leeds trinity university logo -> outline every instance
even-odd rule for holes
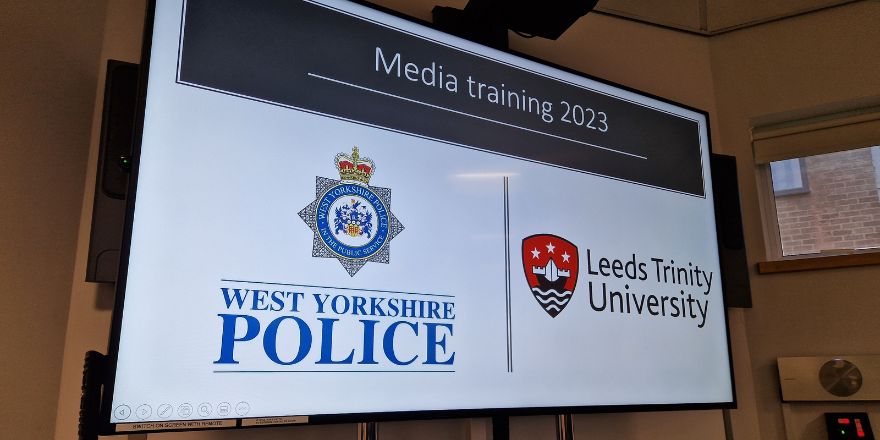
[[[335,163],[341,180],[316,177],[316,199],[298,213],[314,233],[312,257],[337,258],[352,278],[367,262],[389,263],[390,253],[390,241],[405,228],[390,211],[391,189],[370,186],[369,182],[376,169],[375,164],[371,159],[359,156],[359,149],[354,146],[351,157],[343,153],[336,154]]]
[[[523,238],[522,249],[522,258],[525,275],[529,286],[539,304],[551,317],[555,318],[566,306],[570,302],[576,284],[578,272],[578,251],[576,246],[570,242],[558,236],[547,234],[539,234]]]

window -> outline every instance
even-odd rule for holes
[[[799,158],[770,162],[773,189],[776,196],[805,193],[809,191],[808,181],[803,158]]]
[[[776,215],[783,256],[823,253],[844,253],[856,250],[880,248],[880,197],[878,193],[877,177],[880,165],[877,147],[866,148],[771,162],[770,167],[774,193]]]
[[[819,256],[873,252],[880,254],[880,142],[880,108],[876,106],[755,127],[752,132],[755,163],[759,166],[762,206],[765,222],[768,260],[782,260],[790,257]]]

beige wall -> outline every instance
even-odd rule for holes
[[[2,144],[0,167],[0,235],[5,245],[0,251],[0,270],[8,282],[6,309],[2,312],[3,352],[21,351],[20,363],[0,370],[4,392],[0,425],[24,420],[18,438],[50,438],[51,419],[57,404],[56,439],[75,439],[82,356],[87,349],[105,350],[110,317],[105,308],[113,293],[107,288],[83,282],[97,147],[98,112],[92,109],[99,100],[104,58],[137,60],[143,0],[111,0],[106,10],[103,2],[67,2],[63,8],[45,1],[27,3],[31,16],[20,6],[0,7],[0,33],[14,35],[11,40],[0,34],[0,61],[44,39],[40,52],[28,53],[21,64],[0,67],[0,103],[14,102],[15,106],[0,105]],[[880,94],[878,83],[878,4],[875,0],[706,39],[594,14],[582,20],[557,42],[512,38],[512,48],[604,78],[710,111],[714,149],[739,156],[748,247],[752,262],[763,257],[763,237],[749,142],[750,120],[766,115]],[[880,302],[869,290],[880,274],[875,268],[752,277],[756,309],[730,314],[739,407],[730,417],[736,439],[782,439],[786,419],[794,432],[789,438],[819,439],[816,418],[828,405],[792,405],[784,420],[773,369],[776,356],[845,353],[876,353],[879,332],[872,314]],[[575,417],[576,433],[583,439],[723,439],[724,428],[720,411],[709,412],[588,415]],[[486,439],[484,419],[383,424],[383,438]],[[150,435],[156,439],[351,438],[355,432],[352,424],[235,432]],[[552,417],[515,418],[511,424],[514,439],[552,439]],[[461,6],[465,1],[387,0],[380,3],[426,20],[434,3]],[[44,62],[54,74],[30,72]],[[24,340],[20,328],[42,333]],[[29,398],[5,398],[27,392]]]
[[[84,182],[83,176],[87,161],[99,55],[103,29],[105,2],[93,0],[36,1],[4,1],[0,7],[0,279],[3,283],[0,317],[0,397],[0,437],[12,439],[48,439],[53,433],[65,332]]]
[[[100,30],[101,40],[96,43],[101,57],[92,66],[96,74],[96,83],[93,87],[93,106],[87,109],[91,120],[90,129],[91,141],[88,153],[88,163],[79,170],[79,178],[86,184],[78,196],[80,208],[76,222],[72,222],[68,227],[78,233],[75,263],[72,272],[73,284],[70,290],[70,304],[67,313],[67,328],[63,356],[55,435],[56,439],[76,439],[80,388],[84,353],[90,349],[106,353],[114,291],[111,285],[84,282],[94,193],[104,78],[106,71],[106,60],[113,59],[139,63],[140,46],[146,0],[113,0],[108,2],[102,22],[95,24]]]
[[[713,78],[719,113],[715,126],[724,140],[722,151],[738,156],[747,248],[751,262],[765,258],[764,237],[759,207],[757,178],[752,159],[749,130],[754,121],[794,114],[816,107],[838,106],[872,97],[880,99],[880,1],[866,1],[714,37],[711,42]],[[778,393],[778,378],[775,368],[775,357],[801,355],[872,354],[880,353],[880,321],[876,316],[880,303],[877,287],[880,280],[880,267],[870,267],[786,274],[752,276],[754,308],[744,313],[762,439],[786,439],[785,422],[789,422],[789,439],[823,439],[821,413],[842,408],[871,410],[875,421],[880,421],[880,405],[867,405],[791,404],[790,413],[784,420]]]

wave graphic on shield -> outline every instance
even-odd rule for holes
[[[544,311],[554,318],[561,313],[571,300],[576,284],[578,272],[578,251],[576,246],[564,238],[550,234],[538,234],[524,238],[522,246],[522,255],[523,267],[527,282],[535,298]]]

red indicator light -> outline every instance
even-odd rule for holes
[[[865,433],[862,427],[861,420],[859,419],[855,419],[855,426],[857,431],[857,435],[860,439],[861,438],[865,437]]]
[[[850,424],[850,419],[848,418],[838,418],[837,421],[839,424],[846,425]]]

